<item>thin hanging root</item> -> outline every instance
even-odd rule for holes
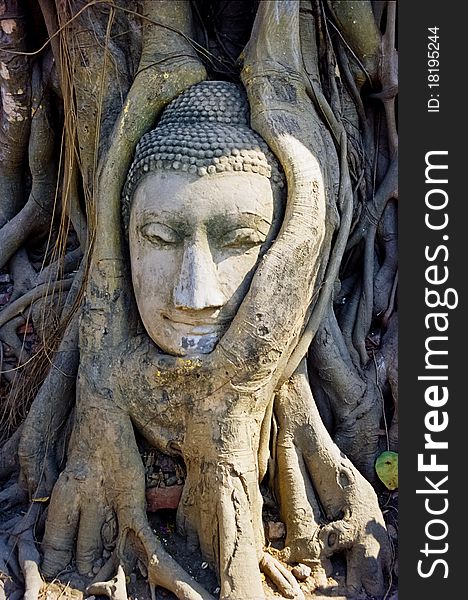
[[[304,595],[297,581],[290,571],[271,555],[265,552],[260,562],[260,570],[272,581],[279,591],[284,597],[296,600],[305,600]]]
[[[94,583],[88,586],[86,590],[87,594],[102,595],[108,596],[112,600],[128,600],[126,585],[125,573],[122,566],[119,564],[116,576],[107,581]]]

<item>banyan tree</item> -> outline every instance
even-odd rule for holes
[[[0,464],[2,517],[0,521],[0,597],[38,599],[53,578],[76,573],[88,593],[123,600],[133,572],[149,582],[148,599],[164,588],[180,599],[261,600],[270,594],[299,599],[327,594],[337,565],[344,570],[346,597],[386,598],[391,588],[395,551],[381,507],[392,498],[376,475],[376,459],[393,455],[397,444],[396,177],[397,172],[395,2],[312,0],[29,0],[0,0],[0,341]],[[172,484],[164,474],[148,475],[155,460],[173,467],[179,495],[173,503],[178,544],[212,573],[216,585],[206,587],[155,529],[149,509],[151,489],[157,498]],[[268,513],[285,526],[276,543],[264,532]]]

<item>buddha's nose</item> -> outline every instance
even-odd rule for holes
[[[184,310],[201,310],[209,308],[215,309],[224,305],[226,299],[221,290],[216,269],[206,236],[201,236],[197,239],[187,242],[184,251],[180,274],[173,293],[174,307]]]

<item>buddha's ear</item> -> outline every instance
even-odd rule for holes
[[[95,314],[100,314],[99,331],[106,331],[106,335],[96,338],[96,352],[114,346],[129,336],[129,318],[115,318],[116,312],[127,314],[132,295],[125,269],[121,222],[120,198],[123,185],[137,141],[150,129],[165,106],[173,99],[189,87],[206,79],[207,74],[189,40],[192,36],[192,22],[191,3],[168,0],[144,0],[142,13],[144,25],[141,57],[137,73],[115,125],[109,143],[109,148],[99,164],[96,203],[96,232],[92,262],[88,280],[87,298]],[[90,319],[90,330],[96,330]],[[109,303],[109,298],[114,298],[115,302]]]

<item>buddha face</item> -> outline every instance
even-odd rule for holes
[[[179,356],[194,356],[211,352],[229,325],[247,291],[260,254],[265,249],[273,234],[272,224],[274,209],[273,195],[269,180],[262,175],[244,172],[225,172],[202,177],[184,172],[162,171],[150,172],[144,177],[135,191],[130,215],[129,240],[133,286],[140,315],[147,332],[155,343],[167,353]]]

